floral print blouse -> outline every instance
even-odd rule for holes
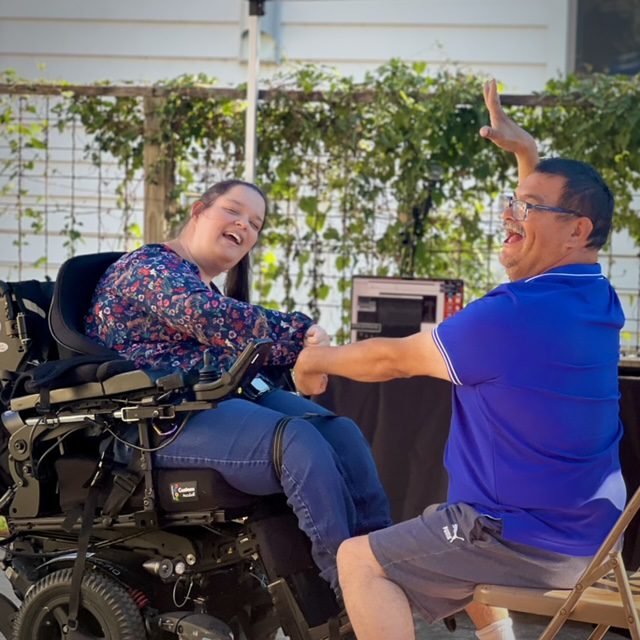
[[[304,335],[313,322],[309,317],[299,312],[288,313],[275,311],[226,297],[212,284],[210,288],[201,280],[197,266],[181,257],[163,244],[149,244],[123,256],[107,269],[97,286],[85,322],[85,333],[143,368],[181,369],[189,372],[202,366],[204,352],[209,349],[221,372],[229,368],[247,343],[258,338],[271,338],[274,344],[267,364],[293,365],[303,345]]]

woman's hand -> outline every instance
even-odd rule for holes
[[[303,344],[305,348],[317,346],[330,346],[330,338],[326,331],[321,326],[314,324],[310,326],[305,335]]]

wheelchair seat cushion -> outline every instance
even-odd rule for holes
[[[154,482],[157,495],[157,502],[160,510],[168,513],[222,509],[238,509],[252,506],[260,499],[255,496],[243,493],[230,486],[218,472],[212,469],[159,469],[154,472]],[[66,513],[83,504],[87,497],[89,485],[97,467],[97,459],[75,456],[70,456],[57,459],[54,465],[58,480],[60,509]],[[125,513],[141,509],[145,483],[141,480],[136,490],[122,510]],[[98,505],[102,508],[111,488],[108,481],[100,490]],[[122,465],[115,465],[111,475],[127,468]]]
[[[155,473],[158,502],[162,510],[169,512],[208,510],[218,508],[234,509],[251,506],[258,501],[258,497],[241,492],[229,485],[220,473],[212,469],[158,469]]]

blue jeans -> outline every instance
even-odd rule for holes
[[[341,542],[350,537],[391,525],[389,505],[381,485],[368,443],[355,423],[349,419],[336,416],[317,404],[287,391],[274,390],[255,402],[239,399],[232,399],[220,403],[217,408],[199,413],[190,418],[184,432],[170,445],[153,455],[157,468],[212,468],[218,471],[232,487],[249,494],[264,495],[284,492],[301,528],[311,540],[312,555],[324,579],[337,589],[336,551]],[[275,427],[283,415],[296,416],[284,430],[282,474],[279,481],[273,466],[273,446]],[[303,419],[304,414],[321,414]]]

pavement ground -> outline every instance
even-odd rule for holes
[[[426,624],[422,619],[416,617],[416,640],[476,640],[473,626],[466,615],[462,614],[457,616],[457,628],[455,632],[448,631],[442,622],[431,625]],[[515,635],[517,640],[537,640],[544,629],[548,620],[537,616],[513,613]],[[591,625],[569,622],[557,637],[561,640],[580,640],[588,638],[592,629]],[[13,593],[5,575],[0,572],[0,593],[13,599]],[[624,636],[610,632],[604,637],[608,640],[622,640]],[[277,635],[277,640],[283,640],[288,637],[281,633]],[[2,635],[0,633],[0,640],[4,640]]]

